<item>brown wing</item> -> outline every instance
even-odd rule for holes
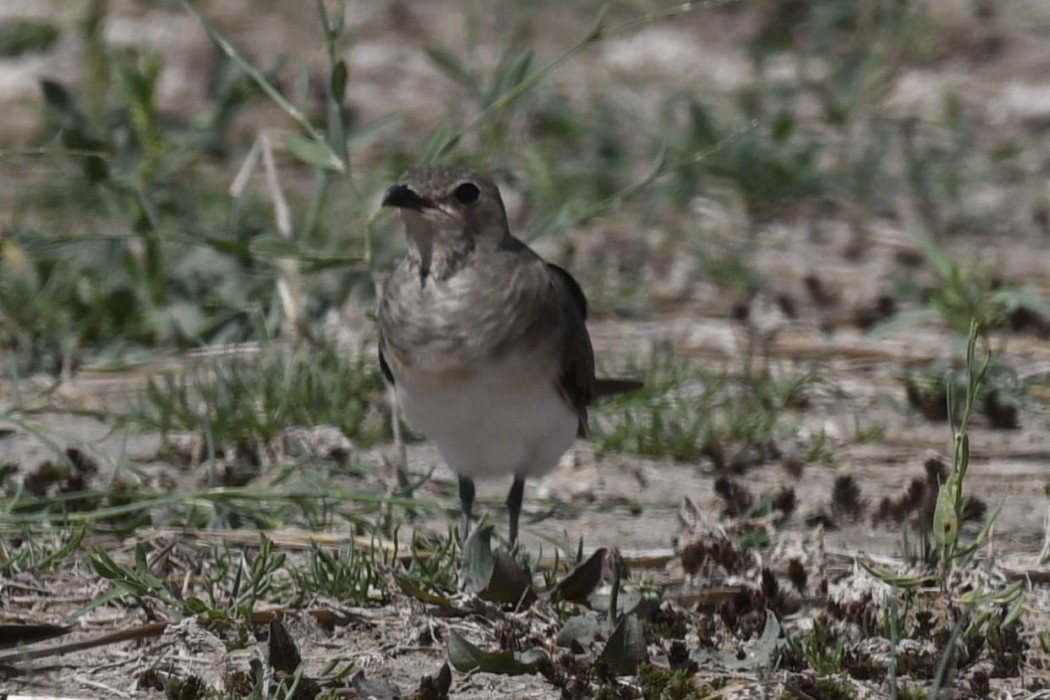
[[[385,359],[383,352],[383,348],[384,344],[381,336],[380,337],[377,350],[378,358],[382,373],[388,382],[392,385],[395,383],[394,377],[390,368]]]
[[[603,397],[634,391],[644,386],[643,382],[634,379],[604,378],[596,377],[593,349],[585,324],[588,311],[588,303],[583,290],[569,272],[552,263],[547,263],[562,301],[563,312],[570,320],[570,330],[567,334],[563,348],[560,374],[558,384],[560,391],[580,416],[580,437],[587,437],[587,407],[592,402]]]
[[[569,405],[573,407],[580,419],[578,434],[582,437],[587,437],[587,406],[591,402],[595,371],[593,349],[585,324],[587,309],[586,297],[576,280],[564,269],[551,263],[546,263],[552,275],[552,281],[558,291],[561,307],[566,329],[563,341],[559,376],[557,380],[558,388]]]
[[[564,289],[567,289],[575,307],[578,311],[580,318],[585,321],[588,313],[588,303],[585,295],[581,287],[568,271],[561,267],[553,263],[547,262],[547,266],[554,274],[557,283],[561,283]]]

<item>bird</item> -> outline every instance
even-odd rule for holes
[[[470,531],[477,478],[514,477],[506,501],[509,514],[509,542],[516,543],[526,480],[550,473],[578,437],[587,437],[588,406],[597,398],[640,388],[639,380],[596,378],[594,353],[586,324],[588,305],[582,288],[566,269],[547,261],[511,232],[499,189],[490,178],[461,166],[437,163],[408,170],[386,190],[380,206],[399,210],[407,237],[407,254],[396,264],[384,284],[378,311],[379,364],[409,425],[436,445],[438,452],[457,477],[461,504],[460,537],[466,543]]]

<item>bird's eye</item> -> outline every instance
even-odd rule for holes
[[[469,205],[477,202],[480,196],[480,190],[476,184],[469,182],[464,182],[458,186],[454,192],[454,196],[459,203],[463,205]]]

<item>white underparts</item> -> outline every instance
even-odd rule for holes
[[[557,390],[554,380],[544,381],[536,372],[536,363],[510,358],[499,363],[493,363],[469,374],[434,382],[422,377],[394,377],[398,400],[410,425],[436,444],[445,462],[459,475],[478,478],[512,475],[523,478],[541,476],[553,470],[576,437],[579,419]]]

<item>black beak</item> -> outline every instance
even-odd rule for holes
[[[387,190],[382,200],[381,205],[385,207],[394,207],[407,209],[420,210],[430,205],[428,201],[417,194],[407,185],[403,184],[395,184]]]

